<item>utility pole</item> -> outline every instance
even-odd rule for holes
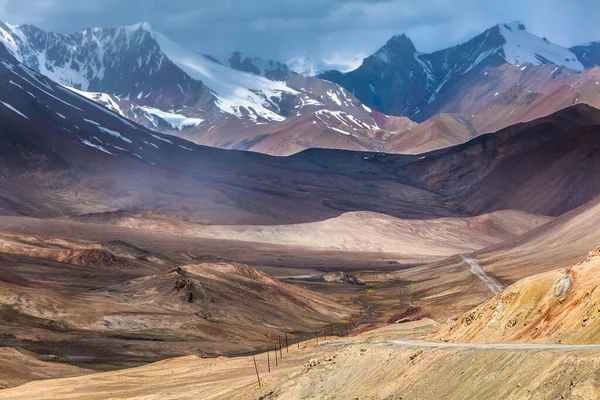
[[[284,358],[282,356],[282,345],[280,336],[278,336],[279,343],[280,359]]]
[[[253,359],[256,372],[259,388],[261,388],[261,385],[258,371],[256,361],[254,356],[253,355]]]

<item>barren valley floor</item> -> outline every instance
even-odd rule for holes
[[[588,399],[600,392],[595,376],[600,365],[600,348],[586,340],[563,343],[551,338],[537,342],[534,337],[515,344],[515,339],[490,341],[460,335],[467,317],[476,319],[472,326],[490,325],[478,332],[486,337],[499,330],[484,317],[481,323],[471,310],[491,298],[503,298],[511,282],[500,283],[474,254],[466,255],[457,247],[456,255],[429,263],[401,253],[355,251],[207,238],[106,224],[0,216],[0,255],[3,345],[0,398],[73,399],[187,399],[204,398],[277,399],[318,398],[329,399],[360,398],[376,399],[553,398]],[[275,364],[274,347],[282,347]],[[254,358],[261,383],[258,387]],[[536,272],[541,266],[529,265]],[[552,296],[551,301],[566,301]]]

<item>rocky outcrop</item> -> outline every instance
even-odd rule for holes
[[[327,282],[333,282],[350,284],[361,285],[365,284],[355,275],[348,274],[344,272],[337,272],[339,273],[323,275],[323,279]]]
[[[441,331],[436,337],[445,341],[472,342],[525,342],[568,343],[577,344],[600,343],[600,316],[598,312],[600,308],[600,247],[589,254],[586,260],[573,266],[532,276],[519,281],[485,303],[466,313],[456,322]]]

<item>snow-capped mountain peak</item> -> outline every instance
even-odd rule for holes
[[[145,60],[138,59],[134,61],[127,52],[135,48],[155,53],[159,50],[152,41],[154,31],[149,23],[142,23],[110,29],[90,28],[73,34],[67,35],[52,32],[48,33],[32,25],[12,25],[0,22],[0,39],[18,60],[61,84],[87,91],[105,92],[114,82],[132,72],[139,73],[144,61],[149,65],[162,62],[160,58],[149,57]],[[117,71],[124,63],[129,67],[133,64],[138,64],[134,71]]]
[[[125,28],[129,28],[134,31],[140,29],[144,30],[148,32],[153,32],[154,30],[153,26],[148,22],[144,21],[128,26],[123,27]]]
[[[318,75],[324,79],[337,83],[349,90],[366,105],[386,114],[408,117],[419,121],[432,115],[423,111],[440,99],[448,88],[465,77],[478,75],[483,69],[497,67],[507,63],[517,65],[526,71],[526,64],[539,65],[552,64],[578,71],[584,70],[584,65],[573,51],[552,43],[547,39],[539,37],[527,31],[525,25],[518,21],[510,23],[496,25],[467,41],[458,45],[427,54],[418,52],[411,40],[405,35],[394,36],[380,49],[365,59],[360,67],[350,72],[330,71]],[[591,46],[576,49],[581,58],[585,57],[588,65],[600,59],[600,51]]]
[[[412,41],[406,34],[402,33],[403,34],[396,35],[389,39],[386,44],[388,46],[412,47],[414,47],[414,45]]]
[[[397,35],[388,40],[386,44],[373,54],[372,58],[381,62],[393,64],[397,59],[401,60],[407,57],[412,58],[416,50],[416,49],[411,39],[404,34]]]
[[[278,103],[284,94],[296,95],[296,91],[281,81],[276,81],[221,65],[179,45],[157,31],[147,21],[115,28],[91,28],[68,35],[46,32],[30,25],[16,26],[0,22],[0,40],[18,60],[63,85],[89,92],[107,93],[126,99],[137,99],[145,105],[157,106],[146,100],[149,96],[165,99],[175,96],[186,97],[186,106],[194,105],[205,112],[215,107],[225,113],[253,120],[281,121],[286,118],[278,113]],[[179,108],[184,105],[182,97],[178,103],[161,104],[162,108]]]
[[[505,42],[502,46],[502,52],[507,62],[514,64],[521,64],[528,63],[536,65],[549,64],[554,64],[563,66],[579,71],[585,69],[574,53],[567,49],[551,42],[545,38],[541,38],[527,31],[525,25],[518,21],[507,24],[502,24],[496,25],[500,35],[504,38]]]

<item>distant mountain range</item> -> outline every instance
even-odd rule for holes
[[[518,21],[508,24],[499,24],[478,35],[465,43],[428,54],[418,52],[413,43],[406,35],[394,36],[378,51],[364,60],[361,66],[356,70],[346,73],[331,71],[318,75],[322,78],[342,85],[368,106],[387,114],[405,116],[421,121],[430,117],[435,111],[436,100],[466,80],[488,68],[498,67],[507,63],[520,66],[524,69],[528,66],[553,65],[577,71],[600,64],[599,43],[593,43],[568,49],[552,43],[547,38],[540,38],[528,32],[523,24]]]
[[[183,48],[155,30],[147,23],[108,29],[92,28],[69,35],[45,32],[31,25],[14,26],[2,23],[0,27],[0,39],[18,60],[63,85],[89,93],[88,97],[110,105],[113,110],[152,129],[183,136],[196,142],[215,146],[253,150],[255,146],[262,145],[265,151],[277,154],[286,154],[314,146],[337,147],[356,149],[383,149],[383,145],[372,142],[378,126],[359,101],[338,85],[310,77],[301,77],[291,72],[284,64],[247,57],[237,52],[224,60],[198,54]],[[311,130],[321,132],[322,139],[313,143],[308,137],[292,141],[285,135],[279,140],[271,140],[271,144],[262,143],[269,135],[263,128],[284,121],[293,121],[296,132]],[[259,128],[256,136],[249,136],[244,133],[250,127]]]
[[[251,57],[235,52],[222,59],[193,52],[175,43],[146,23],[107,29],[93,28],[68,35],[46,32],[32,25],[16,26],[0,22],[0,40],[17,60],[64,86],[150,129],[182,137],[197,143],[222,148],[248,150],[277,155],[289,155],[308,148],[323,147],[358,150],[416,153],[460,143],[480,134],[546,115],[578,102],[600,105],[600,98],[597,94],[598,70],[593,67],[600,63],[600,43],[596,42],[567,49],[527,32],[522,23],[496,25],[465,43],[429,54],[419,53],[406,35],[395,36],[353,72],[330,71],[313,78],[294,73],[283,63]]]
[[[445,147],[454,140],[468,141],[464,144],[420,155],[397,155],[322,149],[312,149],[284,158],[242,151],[229,151],[197,145],[186,140],[152,131],[122,116],[108,98],[66,88],[22,64],[0,45],[0,180],[0,214],[52,217],[115,210],[156,210],[162,213],[198,222],[218,224],[278,224],[321,220],[354,210],[374,211],[404,218],[424,218],[477,215],[502,209],[514,209],[546,215],[559,215],[582,204],[599,194],[597,136],[600,123],[600,110],[583,104],[572,106],[546,117],[477,137],[475,132],[456,138],[441,133],[469,123],[456,116],[439,116],[418,126],[401,117],[389,117],[372,111],[378,125],[409,132],[415,140],[430,132],[439,140],[438,147]],[[352,120],[345,114],[322,110],[312,113],[327,123]],[[540,66],[534,77],[542,72],[550,77],[553,66]],[[521,68],[504,65],[509,77]],[[304,77],[294,76],[300,86]],[[388,143],[396,143],[397,136],[388,139]],[[315,135],[309,131],[302,138]],[[415,142],[408,146],[425,146]]]

